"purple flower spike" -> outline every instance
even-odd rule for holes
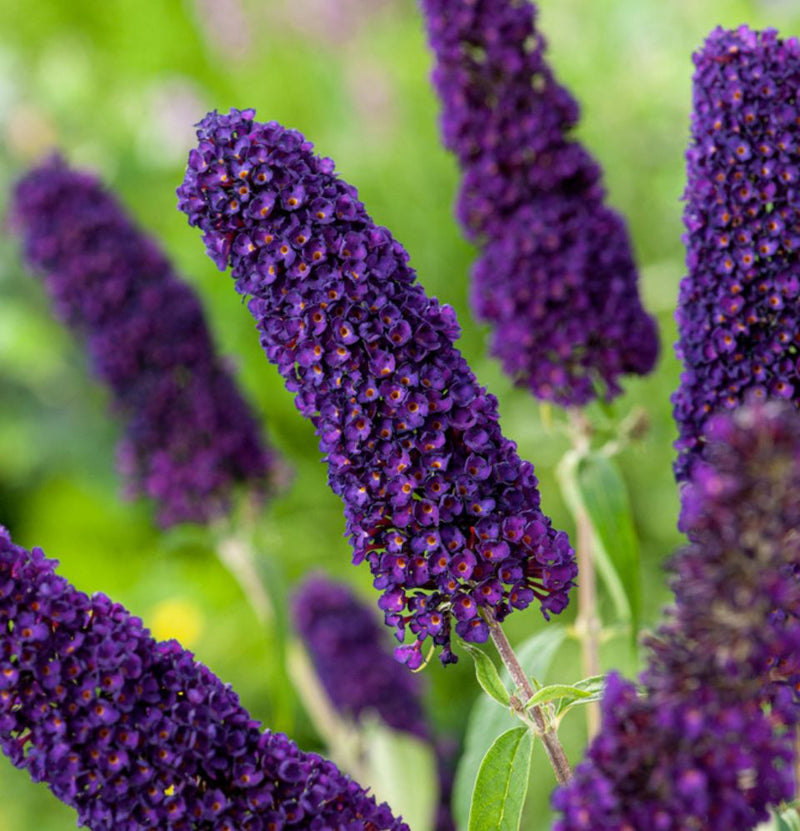
[[[755,32],[743,26],[735,31],[715,30],[695,57],[694,106],[691,143],[687,153],[687,180],[685,217],[688,273],[681,285],[677,319],[680,337],[675,351],[684,364],[680,386],[672,398],[679,431],[675,469],[678,480],[687,480],[694,460],[703,456],[706,421],[716,411],[739,407],[746,397],[787,399],[800,404],[800,314],[800,194],[798,190],[800,126],[797,119],[800,83],[800,44],[796,39],[780,40],[774,31]]]
[[[760,702],[702,688],[715,680],[707,675],[693,678],[686,669],[682,687],[642,697],[637,694],[636,686],[614,674],[609,675],[601,708],[602,728],[590,747],[587,759],[575,768],[573,781],[553,794],[553,806],[561,815],[553,824],[553,831],[635,831],[646,828],[658,831],[724,831],[752,829],[769,817],[766,807],[794,797],[792,730],[766,714]]]
[[[413,667],[423,663],[422,644],[429,637],[442,648],[442,662],[455,661],[450,645],[453,612],[463,621],[467,605],[492,610],[499,619],[537,598],[545,615],[563,610],[576,574],[574,554],[564,533],[555,531],[542,511],[532,464],[520,460],[515,445],[500,432],[496,399],[482,388],[453,342],[460,332],[452,309],[427,296],[407,263],[408,254],[386,229],[375,225],[351,186],[336,177],[332,160],[315,156],[304,137],[275,123],[255,123],[253,110],[210,115],[201,122],[184,183],[178,190],[180,207],[202,231],[209,254],[222,267],[230,263],[239,293],[252,296],[249,307],[258,322],[262,345],[296,395],[296,407],[313,421],[329,466],[329,484],[343,499],[355,562],[369,561],[386,620],[402,641],[407,626],[416,640],[398,651],[398,657]],[[470,630],[474,640],[486,639],[486,631]]]
[[[91,175],[71,170],[57,158],[28,173],[16,186],[12,207],[13,223],[24,240],[24,256],[31,267],[41,274],[54,301],[58,316],[85,339],[95,372],[111,389],[115,408],[126,421],[126,436],[119,446],[119,461],[131,495],[142,493],[157,501],[159,522],[165,526],[184,521],[205,522],[226,512],[235,483],[244,483],[257,492],[266,490],[275,455],[260,442],[257,424],[229,374],[216,355],[198,298],[190,287],[179,280],[156,244],[135,227],[115,198]]]
[[[800,415],[789,405],[775,402],[739,409],[733,417],[717,416],[709,423],[707,459],[696,464],[683,495],[682,525],[691,544],[675,557],[672,568],[676,605],[654,639],[649,640],[650,660],[642,678],[644,694],[615,675],[609,679],[602,706],[602,728],[571,783],[554,794],[554,805],[562,814],[553,831],[653,828],[660,831],[751,829],[768,817],[767,808],[794,798],[794,736],[800,713],[796,689],[800,676],[800,536]]]
[[[435,831],[453,831],[454,825],[449,805],[452,792],[451,750],[436,742],[423,709],[419,678],[407,672],[395,661],[386,645],[387,632],[377,621],[373,612],[345,585],[316,574],[305,580],[293,596],[292,615],[295,626],[307,650],[316,673],[334,707],[347,719],[358,721],[364,714],[375,713],[392,729],[408,733],[433,746],[438,762],[440,797]]]
[[[316,829],[408,831],[408,827],[326,759],[299,750],[285,735],[259,731],[258,723],[242,708],[235,693],[175,642],[155,642],[138,619],[103,595],[86,596],[55,574],[55,561],[47,560],[38,548],[30,552],[14,545],[5,529],[0,529],[0,747],[16,766],[27,770],[34,781],[45,781],[57,797],[77,811],[79,824],[100,831],[142,831],[146,829],[246,831],[288,827]]]
[[[323,687],[335,708],[347,718],[356,721],[363,715],[374,711],[390,728],[411,734],[424,741],[431,741],[431,734],[421,704],[419,678],[407,672],[394,660],[384,641],[388,634],[379,624],[372,610],[364,605],[348,587],[318,575],[307,579],[295,593],[292,604],[292,617]]]
[[[530,3],[507,0],[475,0],[453,3],[446,0],[421,0],[436,61],[433,80],[442,103],[441,125],[445,145],[455,154],[464,173],[457,212],[467,236],[482,248],[474,268],[473,305],[479,318],[493,325],[491,352],[502,361],[504,371],[539,398],[565,405],[583,405],[595,397],[602,381],[608,400],[620,392],[619,375],[650,373],[659,352],[656,325],[642,308],[637,289],[637,275],[624,220],[605,205],[599,165],[569,134],[578,119],[578,105],[556,81],[544,58],[545,41],[535,27],[536,8]]]
[[[770,678],[767,692],[777,683],[794,691],[800,690],[800,541],[800,414],[789,403],[773,401],[766,404],[754,402],[730,415],[718,414],[708,421],[705,459],[696,463],[682,494],[681,530],[686,533],[692,545],[674,561],[672,587],[676,597],[675,625],[698,640],[716,635],[718,652],[729,659],[731,666],[720,667],[737,679]],[[726,597],[729,612],[708,603],[708,597]],[[750,596],[736,594],[737,585],[747,585]],[[730,628],[723,635],[720,620]],[[730,626],[739,630],[734,639]]]

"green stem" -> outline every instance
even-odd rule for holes
[[[265,627],[274,620],[274,609],[268,593],[263,584],[256,565],[254,551],[248,541],[236,536],[227,536],[220,541],[217,547],[217,554],[221,562],[236,580],[249,602],[261,625]]]
[[[330,700],[319,679],[303,646],[298,641],[290,644],[288,652],[288,669],[294,687],[320,736],[324,741],[332,758],[348,773],[361,783],[369,781],[369,770],[364,764],[364,750],[359,732],[355,725],[342,718]]]
[[[576,517],[577,533],[577,556],[579,579],[577,595],[578,601],[578,613],[576,619],[576,627],[581,643],[583,671],[584,677],[592,677],[600,674],[599,647],[601,624],[597,611],[596,578],[593,555],[592,526],[585,511],[580,511]],[[590,741],[599,730],[600,714],[598,702],[590,702],[586,707],[588,735]]]
[[[583,507],[576,506],[575,512],[576,532],[576,552],[578,568],[578,582],[577,591],[578,611],[576,621],[576,629],[580,637],[584,677],[600,675],[599,640],[602,624],[597,611],[597,597],[593,531],[590,519]],[[568,412],[571,428],[571,435],[575,454],[579,457],[590,450],[592,427],[583,411],[572,409]],[[588,738],[592,739],[599,729],[600,717],[599,703],[592,702],[586,706]]]
[[[241,514],[234,519],[220,520],[215,529],[215,551],[220,562],[238,585],[266,637],[275,637],[275,646],[270,657],[277,676],[277,684],[274,693],[274,724],[276,728],[285,731],[292,730],[295,706],[286,666],[286,642],[288,635],[287,613],[282,601],[281,580],[269,560],[259,561],[256,550],[255,537],[257,530],[257,513],[246,504]],[[264,575],[264,567],[270,568],[270,575]]]

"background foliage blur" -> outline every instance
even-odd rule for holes
[[[250,316],[204,254],[199,235],[174,208],[194,123],[211,108],[256,107],[260,120],[275,119],[303,131],[355,186],[373,216],[405,244],[427,290],[455,307],[465,331],[460,345],[480,378],[500,399],[503,429],[537,467],[545,506],[557,526],[572,530],[554,478],[554,467],[568,445],[562,434],[543,423],[540,407],[525,391],[515,390],[484,353],[485,334],[469,316],[467,274],[473,254],[450,215],[458,173],[437,139],[437,105],[427,79],[431,64],[414,0],[162,0],[85,2],[1,0],[0,5],[0,205],[22,170],[57,146],[72,164],[96,170],[167,250],[182,273],[201,294],[220,349],[233,359],[241,382],[295,474],[291,487],[264,512],[261,539],[271,578],[290,588],[311,568],[325,568],[372,598],[368,569],[350,567],[340,501],[328,492],[315,438],[261,352]],[[39,545],[62,562],[61,573],[86,592],[104,591],[142,617],[158,637],[177,637],[241,694],[244,704],[269,727],[289,733],[304,749],[319,749],[319,739],[278,666],[275,632],[264,631],[211,549],[211,537],[189,526],[163,534],[154,528],[149,504],[120,502],[113,454],[120,427],[107,415],[107,393],[87,375],[83,350],[51,316],[48,299],[22,266],[15,241],[4,234],[0,244],[0,520],[23,546]],[[667,596],[659,565],[677,545],[677,495],[670,468],[674,435],[668,399],[678,380],[672,313],[683,265],[680,200],[690,104],[691,53],[715,25],[776,26],[784,36],[800,34],[800,11],[792,0],[542,0],[540,20],[557,73],[584,107],[579,134],[604,165],[611,203],[628,217],[641,268],[646,307],[660,318],[663,358],[653,377],[627,383],[628,394],[612,408],[617,419],[641,403],[651,416],[649,434],[621,457],[642,542],[644,622],[651,625]],[[71,829],[75,815],[5,762],[0,765],[0,831]],[[443,671],[437,661],[424,672],[431,714],[442,733],[459,736],[478,690],[466,655],[457,667]],[[525,828],[548,828],[547,801],[553,777],[537,754]],[[551,667],[550,680],[572,681],[581,676],[578,648],[569,641]],[[515,643],[544,626],[534,608],[511,617],[507,631]],[[604,666],[636,669],[625,638],[606,643]],[[583,718],[572,716],[563,730],[568,752],[577,761],[583,741]]]

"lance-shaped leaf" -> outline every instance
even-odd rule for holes
[[[778,814],[776,813],[774,817],[774,824],[775,831],[800,831],[800,817],[795,807],[791,807]]]
[[[579,697],[574,697],[566,696],[561,699],[556,706],[556,717],[558,721],[571,709],[575,706],[586,704],[596,701],[601,701],[606,679],[606,675],[598,675],[596,676],[591,676],[575,683],[572,687],[586,694]]]
[[[474,789],[468,827],[469,831],[518,831],[527,790],[533,744],[533,735],[527,727],[516,727],[504,733],[496,739],[482,762]]]
[[[562,716],[573,706],[579,704],[585,704],[601,699],[605,676],[597,675],[581,680],[572,685],[562,684],[555,684],[542,687],[526,702],[526,709],[557,701],[556,716]]]
[[[480,649],[474,646],[465,643],[463,645],[474,661],[477,680],[484,691],[492,698],[503,706],[510,706],[510,694],[501,680],[495,665],[489,656]]]

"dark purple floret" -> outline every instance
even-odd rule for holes
[[[184,521],[205,522],[227,511],[233,486],[242,482],[255,491],[265,491],[276,458],[260,441],[257,424],[220,359],[216,356],[199,300],[192,289],[181,281],[153,241],[136,228],[112,194],[92,175],[71,170],[58,158],[30,171],[16,186],[12,207],[13,223],[23,238],[25,259],[42,277],[55,302],[56,314],[85,340],[95,373],[111,390],[114,406],[126,423],[126,435],[119,448],[119,462],[131,494],[142,493],[156,501],[162,526]]]
[[[735,31],[715,30],[695,57],[694,106],[691,143],[687,152],[687,183],[685,217],[688,273],[682,282],[677,317],[679,336],[676,352],[685,365],[680,386],[672,398],[679,431],[675,469],[679,480],[687,479],[694,460],[702,457],[707,417],[720,410],[737,408],[748,397],[787,399],[800,404],[800,318],[796,309],[800,295],[800,159],[798,155],[800,90],[800,44],[796,39],[780,40],[774,31],[754,32],[743,26]]]
[[[556,792],[553,805],[562,813],[554,831],[651,828],[661,831],[750,829],[768,818],[767,808],[794,797],[795,730],[799,719],[797,689],[800,648],[800,536],[800,414],[784,402],[740,408],[733,417],[717,416],[709,422],[707,459],[696,464],[684,493],[681,526],[691,543],[674,558],[671,567],[676,604],[649,645],[650,655],[640,695],[633,684],[611,675],[604,698],[602,728],[570,784]]]
[[[47,560],[39,548],[30,552],[14,545],[5,529],[0,529],[0,747],[16,766],[27,770],[34,781],[45,781],[57,797],[77,811],[79,824],[100,831],[142,831],[146,829],[254,831],[285,827],[350,831],[408,831],[408,827],[326,759],[299,750],[285,735],[259,731],[259,725],[242,707],[234,692],[174,641],[156,643],[138,619],[103,595],[86,596],[54,572],[55,561]]]
[[[411,734],[424,741],[430,741],[431,734],[421,703],[420,679],[404,670],[394,659],[386,641],[388,634],[376,619],[372,609],[368,607],[346,586],[321,576],[313,576],[305,581],[294,595],[292,605],[293,620],[323,687],[334,707],[348,719],[357,721],[364,715],[375,713],[391,728]]]
[[[209,254],[222,269],[230,263],[239,293],[253,296],[248,306],[258,322],[262,345],[296,395],[296,407],[314,423],[328,464],[330,486],[342,497],[356,564],[367,559],[382,595],[379,604],[401,640],[408,626],[415,641],[396,650],[399,658],[415,668],[423,663],[422,644],[429,637],[443,649],[442,661],[452,661],[451,628],[468,641],[486,641],[489,630],[479,611],[488,608],[500,619],[538,598],[545,616],[564,610],[576,573],[574,553],[564,532],[556,532],[542,510],[532,465],[519,459],[515,445],[501,434],[496,399],[482,388],[453,342],[460,332],[452,309],[425,295],[401,245],[369,217],[354,188],[336,177],[332,160],[316,156],[303,136],[276,123],[255,123],[253,110],[208,115],[198,127],[199,146],[190,153],[186,179],[178,191],[180,208],[202,229]]]
[[[578,106],[569,93],[557,83],[544,59],[545,41],[535,26],[535,6],[516,0],[421,0],[436,61],[433,79],[442,103],[441,125],[445,145],[456,155],[463,172],[457,212],[467,236],[482,248],[473,270],[473,304],[478,316],[493,325],[491,352],[502,361],[505,371],[539,398],[567,405],[583,405],[598,395],[601,382],[607,399],[621,392],[617,378],[624,373],[647,374],[659,355],[656,325],[642,308],[627,229],[621,217],[605,206],[600,168],[586,150],[568,136],[578,120]]]

